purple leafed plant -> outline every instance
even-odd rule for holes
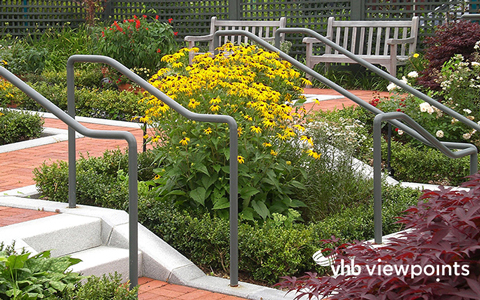
[[[470,188],[470,191],[457,191],[441,187],[439,191],[425,191],[421,197],[418,205],[407,209],[405,215],[399,218],[398,222],[404,224],[407,229],[381,247],[373,247],[368,242],[347,243],[324,251],[330,255],[335,255],[335,263],[332,267],[333,276],[317,277],[317,273],[309,273],[302,277],[283,277],[284,281],[276,285],[297,293],[296,300],[306,295],[310,299],[419,299],[480,299],[480,228],[480,174],[475,174],[461,186]],[[323,242],[335,244],[338,240],[332,238]]]

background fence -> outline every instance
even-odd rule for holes
[[[96,0],[103,2],[103,11],[97,13],[97,18],[101,21],[110,22],[144,14],[152,16],[159,15],[161,20],[173,19],[174,30],[178,32],[179,42],[187,35],[197,35],[209,33],[210,17],[215,16],[220,19],[249,20],[271,20],[286,16],[288,27],[304,27],[312,29],[325,35],[327,17],[334,16],[339,19],[350,20],[375,20],[410,19],[415,15],[421,18],[420,38],[431,35],[435,26],[450,20],[459,18],[464,12],[477,12],[480,5],[480,0],[438,0],[434,1],[424,0],[269,0],[146,0],[142,1],[118,0]],[[0,8],[0,31],[1,35],[23,36],[29,33],[35,35],[41,34],[46,28],[68,26],[75,27],[85,22],[86,11],[82,3],[90,2],[86,0],[73,1],[51,0],[0,0],[2,4]],[[302,36],[286,36],[293,44],[291,54],[304,53],[304,47],[301,42]]]

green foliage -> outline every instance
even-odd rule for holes
[[[176,44],[172,27],[170,24],[160,22],[158,19],[147,20],[146,15],[138,19],[135,15],[133,19],[129,19],[119,23],[115,22],[110,26],[101,32],[101,37],[98,37],[97,50],[100,54],[114,58],[128,68],[144,68],[153,71],[161,67],[161,59],[165,54],[169,54],[175,51]]]
[[[113,90],[85,87],[89,85],[97,78],[96,74],[88,72],[85,77],[81,77],[78,84],[79,88],[75,91],[76,103],[76,115],[81,116],[130,121],[135,116],[143,115],[145,105],[139,102],[141,95],[135,93],[124,91],[120,92]],[[47,81],[41,81],[29,84],[36,90],[61,109],[67,110],[67,92],[66,81],[49,82],[56,77],[51,77],[46,77]],[[24,93],[18,93],[15,101],[17,102],[19,107],[30,110],[45,110]]]
[[[387,80],[372,72],[358,65],[352,64],[349,65],[331,64],[330,68],[327,72],[323,64],[317,64],[314,69],[314,70],[328,79],[341,86],[346,89],[377,90],[385,90],[388,84]],[[312,80],[313,86],[316,88],[331,88],[317,80]]]
[[[326,273],[327,269],[321,270],[313,263],[312,255],[322,247],[320,240],[330,238],[333,234],[343,241],[351,241],[373,238],[373,200],[369,198],[367,202],[343,209],[342,211],[310,224],[294,223],[294,217],[290,217],[274,214],[272,218],[261,224],[257,222],[249,223],[239,223],[239,257],[240,271],[249,274],[256,280],[273,283],[286,274],[296,274],[315,269]],[[216,271],[227,271],[229,267],[229,225],[228,221],[207,214],[195,217],[167,206],[167,204],[149,199],[143,199],[139,204],[139,218],[140,222],[197,264]],[[401,212],[417,202],[420,192],[416,190],[404,189],[397,185],[383,188],[383,229],[384,235],[400,230],[400,224],[395,224],[396,218]]]
[[[394,171],[395,177],[398,180],[410,182],[417,182],[439,184],[456,186],[465,181],[464,177],[469,175],[469,156],[458,159],[451,159],[436,149],[426,146],[416,147],[406,143],[406,145],[396,141],[392,141],[391,164]],[[382,157],[384,160],[387,156],[386,143],[382,143]]]
[[[102,299],[109,300],[137,300],[138,287],[131,290],[128,289],[128,284],[121,284],[121,276],[115,272],[115,274],[104,275],[100,277],[93,276],[89,276],[86,282],[80,283],[73,289],[68,289],[60,299],[71,300],[71,299],[80,300]]]
[[[52,258],[49,251],[45,251],[35,255],[28,253],[16,254],[10,249],[8,254],[4,251],[0,251],[0,299],[18,299],[24,300],[46,298],[53,297],[61,294],[68,289],[73,289],[75,284],[79,282],[81,278],[79,274],[68,271],[68,268],[80,262],[80,260],[65,256],[56,258]]]
[[[32,73],[39,74],[44,70],[47,54],[47,50],[39,45],[33,46],[21,40],[15,40],[15,42],[8,46],[0,49],[0,55],[7,63],[6,68],[11,72],[17,75],[23,75],[28,73]]]
[[[102,157],[87,157],[81,156],[77,161],[77,202],[83,204],[87,204],[119,209],[126,209],[128,206],[128,185],[124,177],[119,178],[118,174],[128,174],[128,156],[119,150],[105,152]],[[41,194],[45,197],[53,201],[68,202],[68,165],[64,160],[51,163],[44,162],[40,167],[34,169],[34,179]],[[145,181],[151,180],[154,176],[153,170],[154,166],[154,157],[152,152],[148,151],[143,153],[138,153],[138,180]]]
[[[152,84],[195,113],[229,115],[235,119],[238,126],[237,133],[239,138],[238,157],[230,157],[229,128],[227,124],[196,122],[181,117],[158,99],[147,94],[144,99],[148,106],[144,119],[152,123],[157,133],[150,140],[157,144],[155,151],[163,168],[155,170],[160,177],[157,182],[160,201],[167,201],[178,207],[200,212],[212,212],[223,217],[228,218],[229,196],[229,159],[237,159],[239,166],[239,202],[240,218],[248,220],[270,218],[273,213],[288,213],[290,208],[297,208],[304,205],[298,198],[295,191],[304,188],[302,183],[304,176],[303,165],[320,158],[320,154],[312,150],[313,140],[303,133],[307,112],[292,102],[297,99],[299,105],[305,99],[300,94],[302,80],[299,73],[293,70],[288,62],[279,62],[277,54],[264,51],[254,46],[238,47],[227,43],[222,50],[234,53],[226,58],[222,53],[213,59],[206,55],[195,56],[196,63],[191,66],[187,65],[188,49],[183,49],[172,55],[165,56],[164,60],[169,63],[169,67],[160,70],[151,79]]]
[[[4,110],[0,109],[0,145],[2,145],[40,137],[43,130],[43,126],[44,122],[42,118],[36,114],[31,114],[20,111]]]

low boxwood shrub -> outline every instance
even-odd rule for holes
[[[77,161],[77,203],[101,206],[120,209],[125,209],[128,205],[128,185],[125,179],[125,175],[119,177],[118,175],[128,174],[128,155],[120,150],[105,151],[102,157],[81,156]],[[64,202],[68,202],[68,164],[64,161],[57,161],[52,163],[48,162],[44,162],[40,167],[34,169],[34,180],[42,196],[53,201]],[[154,178],[154,157],[151,151],[138,153],[138,179],[142,181],[147,181]]]
[[[425,191],[417,205],[409,208],[399,220],[407,229],[385,246],[376,248],[365,242],[343,244],[332,249],[328,249],[329,254],[334,254],[335,269],[338,276],[329,276],[319,277],[314,272],[299,278],[287,276],[281,286],[297,293],[296,299],[318,295],[332,299],[477,299],[480,289],[479,281],[480,237],[480,174],[474,174],[463,186],[471,189],[467,191],[456,191],[445,188],[435,191]],[[351,271],[339,269],[343,266],[349,266]],[[325,242],[337,242],[333,239]]]
[[[13,143],[40,137],[43,130],[43,126],[44,122],[42,118],[36,114],[31,114],[20,111],[6,110],[0,109],[0,145],[8,144],[9,143]]]
[[[261,224],[257,222],[245,223],[239,223],[239,262],[240,272],[247,274],[253,279],[267,283],[273,283],[286,274],[297,274],[302,272],[316,270],[320,272],[329,271],[316,266],[311,256],[322,247],[321,239],[327,239],[334,235],[340,237],[342,241],[350,241],[373,238],[373,200],[366,203],[346,208],[341,212],[309,224],[301,223],[294,223],[292,218],[277,214],[272,218]],[[226,272],[229,267],[229,221],[208,214],[193,216],[186,212],[182,212],[168,206],[164,203],[147,198],[143,198],[139,205],[139,218],[140,222],[195,263],[205,269]],[[391,186],[383,188],[383,232],[386,234],[398,231],[402,227],[395,223],[397,217],[409,206],[415,204],[420,193],[418,190],[405,189],[398,186]]]
[[[84,87],[80,87],[75,91],[76,107],[76,114],[80,116],[101,118],[130,121],[134,116],[140,116],[144,114],[145,105],[138,103],[142,96],[136,93],[124,91],[120,92],[115,90],[103,89],[95,89]],[[67,111],[67,92],[66,83],[51,83],[44,81],[33,83],[29,83],[33,88],[61,109]],[[45,111],[42,107],[24,93],[18,93],[15,100],[21,108],[30,110]]]

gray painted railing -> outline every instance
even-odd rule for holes
[[[237,123],[231,116],[221,115],[200,114],[191,112],[153,86],[145,80],[115,60],[109,57],[97,55],[72,55],[67,62],[68,111],[71,118],[75,118],[74,79],[74,62],[81,62],[104,63],[114,68],[154,96],[183,116],[189,119],[201,122],[225,123],[229,125],[230,133],[230,286],[234,287],[238,285],[238,163],[237,159],[238,155],[238,146]],[[137,226],[138,218],[138,193],[136,173],[135,168],[135,179],[129,178],[130,200],[130,206],[129,211],[130,217],[129,221],[130,265],[130,274],[131,286],[136,286],[138,282],[138,230]],[[69,203],[70,207],[75,207],[76,203],[75,186],[75,147],[74,128],[69,128]],[[136,142],[135,144],[135,157],[136,155]],[[129,155],[133,151],[129,150]]]
[[[303,33],[316,38],[323,43],[340,52],[384,78],[392,82],[406,91],[432,105],[462,122],[472,128],[480,131],[480,125],[468,119],[462,115],[417,90],[400,80],[370,63],[362,59],[328,39],[314,31],[306,28],[279,28],[275,34],[275,47],[249,32],[241,30],[219,30],[214,35],[214,48],[217,49],[219,45],[219,36],[242,35],[246,36],[268,50],[278,53],[281,58],[286,60],[302,71],[308,74],[353,101],[360,106],[377,115],[385,114],[384,112],[366,102],[337,84],[326,78],[310,68],[280,50],[280,35],[284,33]],[[418,140],[430,146],[435,147],[443,153],[451,158],[456,158],[470,155],[470,174],[476,173],[478,168],[477,155],[477,150],[474,145],[466,143],[441,142],[431,135],[426,135],[423,128],[419,131],[415,129],[422,128],[403,117],[395,117],[391,118],[386,118],[388,122],[397,127]],[[374,208],[375,238],[376,243],[382,243],[382,234],[380,229],[382,228],[381,205],[381,174],[374,175],[374,203],[377,203],[377,209]],[[415,128],[414,129],[396,120],[397,118],[404,120]],[[449,151],[448,149],[465,149],[457,152]]]

